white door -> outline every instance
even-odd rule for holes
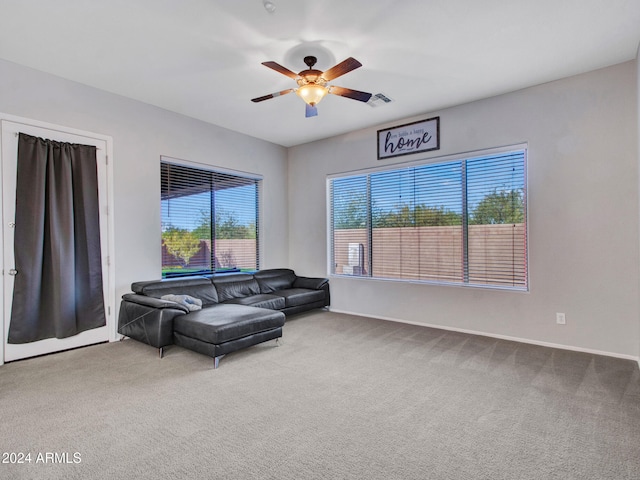
[[[4,362],[70,349],[109,340],[109,319],[106,326],[82,332],[74,336],[63,339],[52,338],[25,344],[11,344],[7,343],[12,304],[15,271],[14,256],[14,234],[17,162],[18,132],[56,141],[96,146],[98,172],[103,281],[105,314],[109,305],[108,301],[109,269],[107,263],[108,255],[107,190],[107,146],[105,140],[65,132],[56,130],[2,120],[1,124],[2,166],[1,172],[2,182],[2,225],[4,250],[3,255],[3,278]]]

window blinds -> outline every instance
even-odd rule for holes
[[[259,234],[258,229],[260,180],[227,173],[207,170],[172,163],[162,160],[161,165],[162,266],[164,277],[200,273],[247,270],[257,270],[259,266]]]
[[[332,273],[414,281],[500,286],[521,289],[527,289],[525,170],[525,150],[454,161],[390,169],[362,175],[339,177],[330,180],[331,236]]]
[[[466,161],[467,179],[468,230],[468,283],[479,284],[527,288],[527,259],[525,173],[525,151],[519,151],[496,156],[476,158]]]

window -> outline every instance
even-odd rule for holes
[[[163,278],[183,275],[235,271],[253,271],[259,269],[259,237],[258,224],[260,179],[223,172],[203,169],[170,162],[163,157],[161,163],[162,270]]]
[[[512,151],[436,163],[414,165],[347,176],[337,176],[329,180],[331,249],[332,274],[388,279],[499,287],[527,290],[526,149]]]

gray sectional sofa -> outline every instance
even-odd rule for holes
[[[118,324],[118,333],[158,348],[161,358],[165,346],[176,344],[214,358],[214,368],[225,354],[256,344],[281,337],[285,316],[331,305],[328,279],[300,277],[291,269],[270,269],[248,274],[244,273],[191,277],[163,280],[136,282],[131,285],[133,293],[124,295],[121,303]],[[189,304],[163,299],[167,296],[188,296],[202,304],[202,309],[192,311]]]

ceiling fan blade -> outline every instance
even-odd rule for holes
[[[277,92],[260,97],[255,98],[250,101],[257,103],[258,102],[259,102],[273,98],[284,95],[293,91],[295,90],[293,89],[288,89],[281,91]]]
[[[305,104],[306,106],[305,117],[307,118],[315,116],[319,115],[318,114],[317,107],[309,105],[310,104]]]
[[[360,62],[353,58],[349,57],[347,59],[324,72],[322,76],[326,81],[330,81],[362,66]]]
[[[330,86],[329,93],[345,97],[363,102],[368,102],[372,95],[371,93],[364,92],[342,87],[334,86]]]
[[[299,77],[298,74],[295,73],[283,66],[273,61],[268,61],[266,62],[262,62],[262,66],[263,65],[276,71],[295,80]]]

